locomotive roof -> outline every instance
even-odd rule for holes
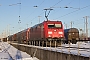
[[[70,28],[68,29],[64,29],[64,32],[79,32],[77,28]]]
[[[37,24],[31,27],[34,28],[36,27],[39,26],[45,22],[62,22],[60,21],[52,21],[48,20],[50,21],[44,21],[41,23]]]

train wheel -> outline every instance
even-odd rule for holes
[[[76,44],[78,42],[76,40],[72,40],[72,44]]]

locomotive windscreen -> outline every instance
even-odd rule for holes
[[[62,27],[61,24],[48,24],[48,28],[61,28]]]

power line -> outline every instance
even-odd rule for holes
[[[37,8],[41,6],[44,2],[46,0],[44,0],[38,5],[32,6],[36,8]],[[31,13],[30,14],[30,15],[34,13],[37,9],[36,9]]]
[[[18,22],[19,26],[19,30],[20,29],[21,17],[21,0],[19,0],[19,2],[15,4],[11,4],[8,6],[12,6],[19,5],[19,12],[18,10],[19,15],[18,18],[19,18]]]
[[[19,5],[19,16],[20,18],[21,10],[21,0],[19,0],[19,3],[13,4],[8,5],[10,6]]]
[[[32,7],[36,7],[35,8],[40,6],[46,1],[44,0],[37,6],[38,5],[34,6]],[[59,1],[55,4],[52,6],[52,7],[58,4],[62,1],[64,0],[61,0]],[[32,20],[31,18],[31,21],[36,18],[35,16]],[[38,16],[42,14],[41,12]],[[35,11],[36,11],[36,10],[35,9]],[[42,11],[43,11],[43,10],[42,9]],[[49,12],[50,14],[50,11]],[[32,11],[32,13],[33,13],[33,12]],[[30,15],[31,15],[31,14],[30,13]],[[47,19],[48,19],[48,18],[47,17]]]
[[[61,0],[59,1],[55,4],[52,6],[52,7],[58,4],[62,1],[64,0]],[[44,0],[38,5],[41,6],[42,4],[43,3],[46,1]],[[37,5],[33,7],[39,7]],[[43,11],[43,10],[42,9],[42,11]],[[33,17],[33,19],[34,19],[34,18]]]
[[[32,6],[36,8],[37,8],[41,6],[45,1],[46,0],[44,0],[38,5]],[[36,13],[34,12],[38,9],[36,9],[32,12],[31,12],[27,18],[34,13]],[[29,20],[31,20],[31,21],[36,18],[37,18],[37,16],[35,17]],[[38,15],[39,16],[41,13]],[[43,11],[43,10],[42,9],[42,11]],[[29,23],[29,22],[28,21],[28,23]]]
[[[74,13],[78,11],[86,8],[90,6],[90,5],[83,7],[79,9],[68,13],[64,15],[57,18],[56,19],[66,16],[72,13]]]
[[[42,16],[38,16],[39,20],[39,24],[40,22],[40,17]]]
[[[51,7],[53,7],[57,5],[58,4],[64,0],[61,0],[59,1],[55,4]]]

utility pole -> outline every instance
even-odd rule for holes
[[[83,16],[84,20],[84,35],[85,33],[85,18]]]
[[[27,27],[26,30],[28,27],[28,23],[27,25],[26,23]]]
[[[72,24],[74,24],[71,20],[71,27],[72,29]]]
[[[66,30],[67,28],[67,24],[65,24],[66,26]]]
[[[21,30],[20,23],[21,23],[20,16],[19,17],[19,23],[18,21],[19,27],[19,32]]]
[[[82,18],[85,18],[86,22],[85,25],[86,23],[86,40],[88,37],[88,21],[87,21],[89,17],[90,16],[86,16]]]
[[[39,24],[40,22],[40,17],[42,16],[38,16],[39,18]]]
[[[67,30],[67,26],[68,27],[66,23],[64,22],[66,28]]]

